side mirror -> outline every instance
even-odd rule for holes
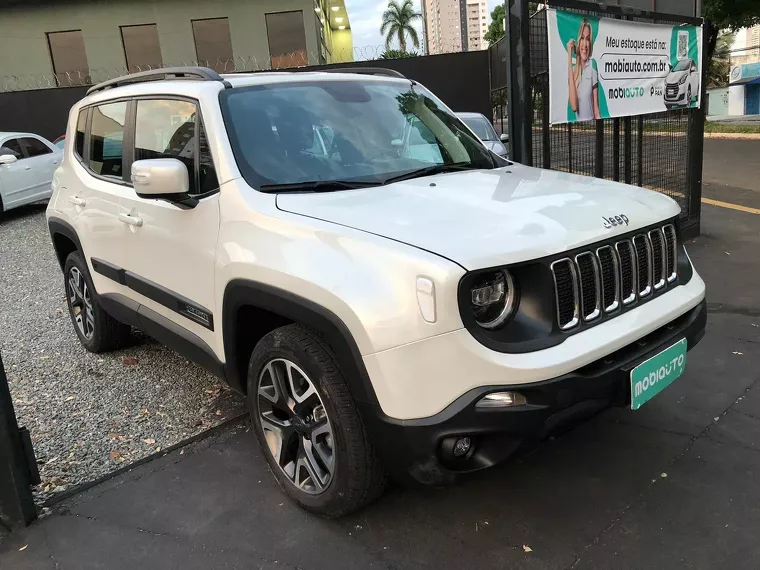
[[[18,160],[16,156],[11,154],[3,154],[5,155],[0,155],[0,165],[9,165],[14,163]]]
[[[509,135],[505,133],[504,133],[499,136],[501,143],[505,143],[509,142]]]
[[[133,163],[131,169],[131,178],[137,195],[143,198],[162,198],[179,202],[185,202],[189,199],[188,195],[189,187],[189,176],[187,168],[183,162],[173,158],[138,160]]]

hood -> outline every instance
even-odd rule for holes
[[[613,182],[514,164],[497,170],[481,170],[430,176],[373,188],[323,193],[278,194],[277,205],[281,210],[338,224],[386,237],[441,255],[469,270],[519,262],[555,254],[612,237],[676,216],[679,212],[678,204],[663,194]],[[608,221],[616,216],[629,220],[614,226]]]
[[[688,74],[688,70],[684,70],[680,71],[670,71],[666,77],[666,83],[676,83],[683,77]]]
[[[506,156],[507,150],[504,144],[499,141],[482,141],[485,147],[496,154],[502,156]]]

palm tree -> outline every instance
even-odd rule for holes
[[[714,51],[707,70],[707,80],[708,86],[722,87],[728,85],[728,78],[730,70],[731,47],[735,36],[736,35],[728,30],[724,30],[719,32]]]
[[[394,37],[398,38],[401,53],[405,53],[407,49],[406,36],[408,35],[411,40],[414,47],[419,49],[419,40],[417,32],[412,23],[421,18],[421,14],[414,9],[414,5],[412,0],[389,0],[387,9],[382,16],[382,23],[380,32],[386,36],[386,49],[389,49],[392,41]]]

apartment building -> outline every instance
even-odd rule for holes
[[[466,0],[467,46],[468,44],[468,51],[474,51],[488,48],[487,42],[483,39],[487,31],[489,22],[488,5],[487,0]]]
[[[342,0],[24,0],[0,0],[0,34],[13,48],[0,51],[0,77],[55,76],[55,82],[50,86],[78,84],[82,79],[98,81],[118,70],[135,71],[157,66],[199,64],[211,67],[220,72],[301,66],[354,60],[350,21]]]

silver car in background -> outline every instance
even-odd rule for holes
[[[50,198],[52,191],[51,185],[54,173],[63,158],[63,151],[48,140],[35,134],[25,133],[0,132],[0,219],[4,211],[30,203]]]
[[[483,114],[470,112],[458,112],[456,114],[480,139],[489,150],[507,159],[508,151],[506,145],[509,139],[507,134],[498,135],[495,130],[492,124]]]

